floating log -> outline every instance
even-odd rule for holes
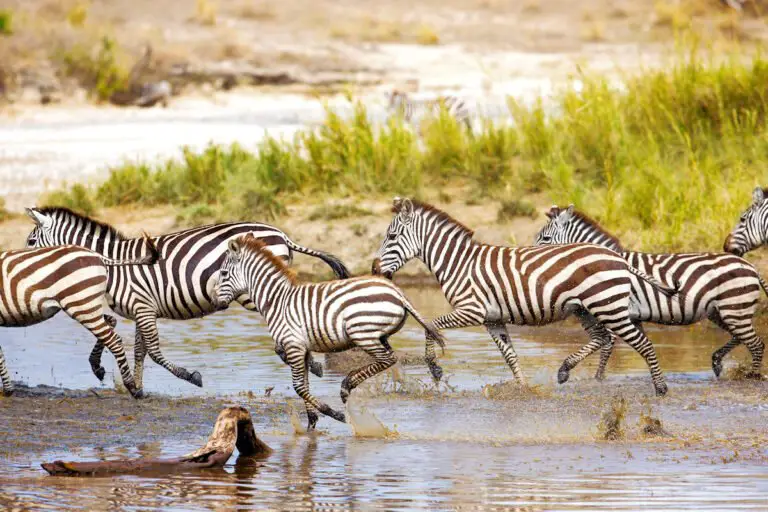
[[[109,461],[73,462],[56,461],[40,465],[52,476],[94,476],[124,473],[157,472],[176,472],[221,467],[228,461],[236,446],[241,456],[252,457],[269,455],[273,450],[256,436],[250,413],[244,407],[228,407],[219,414],[212,433],[204,446],[194,452],[178,458],[159,459],[145,458]]]

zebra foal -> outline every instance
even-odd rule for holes
[[[25,327],[48,320],[61,310],[91,332],[102,346],[106,346],[114,355],[125,386],[136,399],[142,396],[141,390],[137,388],[126,359],[123,343],[103,313],[103,303],[107,288],[108,268],[150,264],[157,260],[158,254],[153,245],[149,242],[150,253],[147,257],[134,260],[117,261],[102,257],[89,250],[73,246],[65,246],[7,251],[0,253],[0,325],[7,327]],[[5,395],[10,395],[14,390],[3,355],[0,349],[0,377]],[[91,367],[99,379],[103,380],[105,372],[103,367]]]
[[[630,312],[631,275],[638,273],[613,251],[599,246],[582,244],[562,246],[509,248],[483,244],[473,240],[473,232],[444,212],[426,203],[396,198],[393,207],[394,216],[373,264],[373,273],[390,277],[412,258],[420,258],[436,277],[453,311],[434,320],[436,329],[457,328],[484,325],[518,381],[523,382],[517,355],[512,345],[506,324],[539,325],[562,320],[574,313],[579,317],[587,330],[603,328],[623,339],[643,357],[648,364],[657,396],[665,395],[667,387],[653,347],[641,328],[633,322]],[[435,379],[441,378],[442,371],[435,361],[434,347],[428,335],[426,359]],[[573,366],[564,362],[558,374],[561,383],[566,381]],[[651,279],[652,284],[671,294],[675,292]]]
[[[143,368],[146,355],[176,376],[202,388],[202,375],[197,371],[191,372],[168,361],[160,350],[157,318],[182,320],[203,317],[216,311],[212,298],[213,289],[218,276],[218,270],[225,256],[228,240],[250,232],[263,240],[274,254],[290,262],[295,251],[319,258],[326,262],[340,278],[348,277],[349,273],[343,263],[332,255],[296,244],[282,231],[266,224],[240,222],[203,226],[152,238],[162,256],[156,264],[142,267],[110,267],[108,274],[107,300],[110,307],[118,314],[136,322],[135,364],[134,370],[137,387],[143,388]],[[36,224],[27,239],[27,247],[41,247],[66,244],[82,246],[110,258],[135,258],[144,255],[147,250],[144,240],[137,238],[128,238],[111,226],[64,208],[28,208],[27,212]],[[104,347],[97,343],[91,355],[91,361],[99,361]],[[254,309],[254,304],[246,296],[236,298],[246,309]],[[312,362],[312,372],[322,376],[322,365]]]
[[[764,348],[763,343],[755,332],[753,322],[758,302],[762,292],[768,293],[764,282],[752,265],[740,257],[724,253],[652,254],[626,251],[617,238],[606,231],[595,221],[571,205],[563,210],[554,205],[547,214],[550,221],[536,234],[535,245],[586,243],[602,245],[616,252],[633,267],[653,276],[665,284],[675,283],[681,297],[670,298],[636,277],[632,277],[633,320],[671,325],[689,325],[707,319],[731,335],[730,341],[712,354],[712,367],[716,377],[721,374],[723,357],[742,342],[752,354],[752,366],[749,377],[759,378]],[[602,378],[613,347],[613,338],[607,332],[601,332],[577,354],[568,357],[579,360],[600,347],[601,355],[596,378]]]
[[[456,121],[465,125],[469,131],[472,129],[470,111],[468,105],[462,98],[455,96],[439,96],[434,99],[421,99],[417,100],[410,97],[405,92],[395,89],[387,94],[388,103],[386,108],[393,114],[402,117],[404,121],[410,122],[414,119],[414,114],[418,112],[422,118],[426,115],[435,117],[439,117],[443,109],[450,116],[456,119]]]
[[[356,346],[362,349],[373,358],[373,362],[348,374],[341,384],[341,399],[345,404],[351,391],[364,381],[394,365],[397,359],[387,339],[402,328],[409,313],[443,346],[442,337],[414,308],[399,288],[387,280],[375,277],[361,277],[315,284],[300,284],[284,262],[267,250],[263,242],[249,235],[228,242],[229,249],[221,267],[216,299],[220,308],[225,308],[236,297],[245,294],[252,298],[256,309],[265,319],[276,344],[284,348],[287,364],[291,367],[293,387],[305,403],[310,431],[318,421],[317,411],[345,423],[345,415],[319,400],[309,392],[308,357],[310,351],[326,353],[343,351]]]

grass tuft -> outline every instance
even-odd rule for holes
[[[518,217],[524,217],[537,218],[538,213],[534,205],[529,200],[517,198],[519,199],[503,200],[501,203],[497,216],[497,222],[506,222]]]
[[[13,34],[13,24],[14,12],[9,9],[0,9],[0,35],[9,36]]]
[[[308,220],[312,221],[319,220],[335,220],[353,217],[360,217],[373,215],[372,211],[368,209],[359,207],[355,205],[325,204],[314,209],[309,215]]]

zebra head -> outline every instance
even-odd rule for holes
[[[768,242],[768,199],[768,190],[758,187],[753,190],[753,201],[749,208],[742,213],[739,222],[726,239],[724,245],[724,251],[740,256]]]
[[[26,247],[31,248],[58,245],[62,243],[56,239],[57,230],[54,229],[54,217],[49,213],[43,212],[36,208],[25,208],[27,215],[35,222],[35,226],[27,238]]]
[[[568,227],[574,217],[574,205],[570,204],[567,209],[562,209],[554,204],[546,214],[549,219],[546,225],[542,227],[535,237],[534,245],[553,245],[571,243]]]
[[[417,236],[415,226],[417,216],[414,213],[414,205],[410,199],[396,197],[393,202],[392,212],[395,213],[384,240],[376,255],[371,271],[375,275],[382,275],[389,278],[410,260],[418,255],[421,249],[421,243]]]
[[[228,249],[219,271],[219,276],[215,288],[213,300],[214,305],[220,310],[226,309],[233,300],[248,291],[246,282],[244,276],[242,260],[243,260],[243,251],[241,241],[236,239],[231,239],[228,243]]]

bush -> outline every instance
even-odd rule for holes
[[[58,207],[65,207],[85,215],[91,215],[95,214],[97,209],[90,190],[81,184],[74,184],[69,190],[53,191],[44,198],[43,203],[45,206]]]
[[[122,50],[111,36],[103,36],[95,46],[88,43],[78,43],[57,53],[56,58],[61,64],[66,75],[74,77],[84,87],[101,100],[107,100],[116,92],[124,91],[128,85],[129,69],[125,62],[127,58]]]
[[[158,165],[126,164],[111,171],[110,178],[99,188],[98,203],[108,205],[129,203],[189,205],[206,204],[221,218],[273,217],[284,212],[286,199],[318,193],[345,196],[357,194],[418,195],[424,186],[434,189],[451,182],[467,185],[464,201],[501,200],[500,220],[536,213],[531,204],[518,199],[528,192],[543,192],[559,204],[574,203],[619,235],[627,235],[626,246],[649,249],[717,249],[748,200],[751,188],[765,182],[768,159],[768,62],[758,55],[748,64],[740,56],[714,63],[699,57],[695,48],[670,67],[625,78],[620,88],[603,77],[582,76],[583,89],[562,91],[553,116],[541,101],[527,106],[510,101],[510,112],[515,124],[486,123],[475,133],[470,133],[445,111],[423,121],[417,131],[395,118],[380,126],[372,125],[363,106],[357,102],[348,120],[329,110],[320,128],[301,132],[288,142],[267,137],[254,153],[235,146],[210,146],[200,153],[185,149],[183,159]]]

